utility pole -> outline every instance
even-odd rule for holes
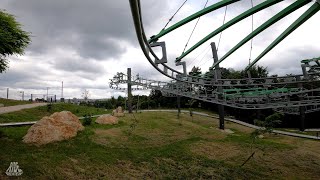
[[[218,105],[219,119],[219,127],[220,129],[224,129],[224,106],[221,104]],[[218,59],[217,50],[214,42],[212,42],[211,45],[212,51],[214,62],[214,63],[218,62]],[[214,73],[215,71],[214,79],[215,77],[215,81],[217,81],[217,79],[221,79],[221,71],[219,65],[219,63],[215,68]],[[221,82],[219,82],[218,87],[218,100],[222,100],[223,98],[222,94],[223,92],[223,87],[221,86]]]
[[[128,82],[127,86],[128,92],[128,112],[131,113],[132,113],[132,95],[131,91],[132,93],[131,84],[131,68],[127,68],[127,74]]]
[[[7,99],[9,99],[9,88],[7,88]]]
[[[181,96],[179,95],[177,96],[177,100],[178,114],[177,113],[178,120],[180,118],[181,108]]]
[[[138,96],[136,108],[136,114],[138,112],[139,106],[139,93]]]
[[[20,91],[20,92],[22,95],[22,101],[24,101],[24,91]]]
[[[305,106],[299,106],[300,123],[300,131],[304,131],[305,129],[305,113],[306,109]],[[301,90],[303,87],[302,83],[298,83],[298,86]],[[296,76],[296,80],[299,81],[301,81],[301,77],[300,76]],[[303,98],[299,96],[299,101],[303,100],[301,99]]]
[[[61,93],[61,97],[60,101],[63,102],[64,102],[63,93],[63,87],[64,89],[63,84],[63,80],[62,83]]]
[[[47,103],[48,101],[48,91],[49,87],[47,87]]]

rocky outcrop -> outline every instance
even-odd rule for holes
[[[99,124],[118,124],[118,118],[113,116],[107,115],[103,115],[99,117],[98,117],[95,122]]]
[[[38,145],[48,144],[49,143],[69,139],[76,136],[78,131],[84,130],[84,128],[79,120],[77,116],[68,111],[63,111],[61,112],[57,112],[48,117],[48,116],[43,117],[43,118],[30,127],[27,133],[23,138],[23,142]]]
[[[112,116],[119,117],[123,117],[124,115],[124,113],[121,106],[118,107],[118,108],[112,111]]]

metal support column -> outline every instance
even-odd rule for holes
[[[299,107],[300,121],[300,131],[304,131],[305,129],[305,109],[306,107],[305,106],[301,106]],[[298,87],[300,88],[304,88],[303,87],[302,83],[298,83]],[[296,76],[296,80],[299,81],[301,80],[300,76]],[[302,97],[299,97],[299,100],[302,100]]]
[[[224,106],[220,104],[218,105],[219,117],[219,127],[220,129],[224,129]],[[214,63],[218,62],[218,58],[216,46],[214,42],[212,42],[211,45],[212,51],[214,62]],[[215,80],[220,79],[221,79],[221,71],[219,65],[219,63],[215,68],[215,77],[214,75]],[[223,87],[221,86],[221,82],[219,82],[218,91],[218,98],[219,100],[223,100],[223,96],[222,95],[223,91]]]
[[[127,86],[128,92],[128,112],[131,113],[132,113],[132,95],[131,90],[132,92],[131,85],[131,68],[127,68],[127,72],[128,82]]]
[[[178,118],[180,118],[181,108],[181,97],[179,94],[177,97],[177,101],[178,115],[177,113]]]

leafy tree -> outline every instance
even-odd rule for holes
[[[84,89],[83,93],[82,91],[82,96],[85,101],[89,100],[90,94],[89,90]]]
[[[227,68],[229,69],[223,68],[221,68],[221,75],[223,79],[240,79],[244,77],[243,71],[239,71],[235,70],[232,68]]]
[[[251,75],[252,78],[256,78],[267,77],[269,72],[268,73],[267,67],[259,66],[260,65],[256,66],[252,66],[249,71],[250,71]]]
[[[8,67],[8,62],[7,58],[8,56],[16,54],[21,55],[24,53],[24,50],[30,42],[30,33],[22,30],[21,28],[21,24],[20,24],[16,21],[14,16],[5,12],[0,10],[0,73],[4,72]]]
[[[202,68],[198,67],[193,66],[193,67],[189,73],[189,75],[194,76],[200,76],[202,74],[201,69]]]

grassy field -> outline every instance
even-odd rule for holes
[[[51,110],[50,109],[49,111],[47,106],[42,106],[34,108],[21,110],[22,111],[12,112],[13,113],[0,114],[0,123],[15,122],[35,121],[40,120],[43,116],[47,116],[53,113],[53,112],[57,112],[61,111],[66,110],[70,111],[79,117],[88,114],[96,115],[101,114],[111,113],[111,111],[105,111],[105,109],[76,105],[64,103],[56,103],[58,104],[53,104]]]
[[[0,128],[3,134],[0,140],[1,149],[0,154],[0,179],[8,178],[4,173],[12,161],[18,162],[20,167],[23,171],[22,179],[113,179],[117,178],[132,179],[192,179],[196,178],[211,179],[320,179],[320,142],[316,141],[295,138],[278,135],[267,135],[251,146],[251,134],[252,130],[232,123],[227,123],[226,127],[231,129],[235,133],[227,133],[217,129],[218,121],[214,119],[194,115],[192,120],[188,113],[182,114],[178,120],[176,113],[156,112],[144,112],[133,115],[127,115],[120,119],[119,125],[101,125],[93,124],[88,126],[73,139],[66,141],[54,143],[38,147],[22,143],[21,139],[26,133],[29,127]],[[251,147],[256,151],[254,157],[241,167],[242,163],[251,155]]]
[[[18,100],[6,99],[0,98],[0,104],[4,104],[4,106],[9,106],[20,105],[33,103],[29,101],[22,101]]]

